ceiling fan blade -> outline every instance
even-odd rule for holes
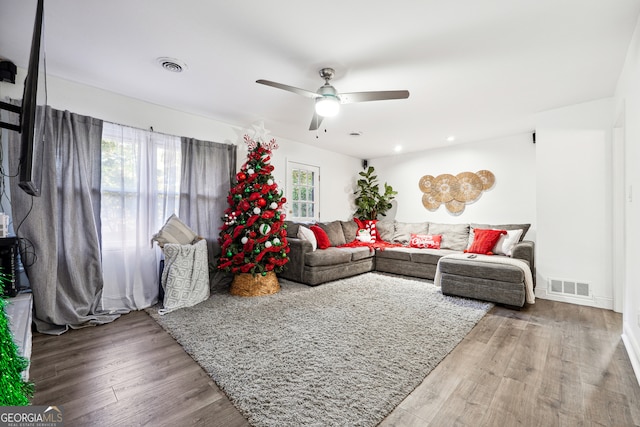
[[[340,93],[339,97],[342,104],[382,100],[405,99],[409,97],[409,91],[405,90],[398,90],[394,91],[380,91],[364,92],[344,93]]]
[[[320,126],[321,123],[323,119],[323,117],[314,112],[309,129],[310,131],[317,130]]]
[[[316,98],[322,96],[314,92],[279,83],[267,80],[260,79],[255,82],[257,83],[266,85],[292,92],[305,97],[312,98]]]

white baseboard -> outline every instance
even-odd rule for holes
[[[536,298],[544,299],[575,304],[600,308],[604,309],[613,310],[613,299],[611,298],[594,296],[588,298],[582,297],[576,297],[560,294],[551,293],[541,287],[536,287],[535,292]]]
[[[633,335],[628,328],[626,322],[623,326],[623,330],[622,339],[626,349],[639,385],[640,383],[640,345],[635,339]]]

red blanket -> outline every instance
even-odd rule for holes
[[[359,241],[357,239],[350,242],[336,247],[369,247],[371,251],[378,249],[383,250],[390,247],[401,247],[404,245],[397,243],[392,243],[381,240],[377,240],[376,242],[371,242],[367,243]]]

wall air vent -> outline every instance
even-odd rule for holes
[[[554,294],[587,298],[592,298],[590,290],[590,284],[588,283],[574,280],[558,279],[548,279],[548,289],[549,293]]]

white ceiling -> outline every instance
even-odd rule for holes
[[[534,130],[534,113],[577,103],[612,96],[640,10],[640,0],[364,0],[309,2],[297,0],[246,1],[94,0],[45,0],[45,43],[48,74],[243,127],[261,119],[272,135],[366,159],[392,155],[397,144],[407,153],[444,145],[451,134],[459,144]],[[409,99],[343,105],[338,117],[325,120],[318,133],[308,130],[313,110],[313,100],[254,82],[261,78],[314,91],[324,83],[317,73],[321,67],[333,67],[337,72],[332,84],[341,92],[408,89]],[[0,56],[26,69],[36,0],[0,0]],[[157,57],[173,57],[187,64],[188,69],[179,75],[162,69],[156,62]],[[360,137],[348,136],[353,131],[362,132]]]

